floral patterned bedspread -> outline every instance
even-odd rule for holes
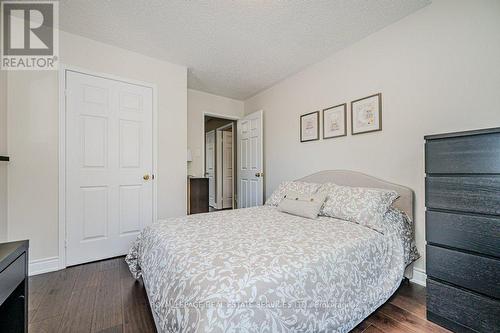
[[[275,207],[263,206],[162,220],[144,229],[137,239],[126,259],[132,273],[138,279],[142,275],[159,332],[348,332],[390,297],[398,287],[403,277],[405,265],[405,243],[398,228],[390,228],[383,234],[354,223],[326,217],[311,220],[279,212]]]

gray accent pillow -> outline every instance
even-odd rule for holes
[[[280,202],[278,206],[278,210],[286,213],[311,219],[316,219],[326,198],[327,194],[322,192],[318,192],[314,194],[307,194],[299,193],[295,191],[288,191],[285,196]]]
[[[285,196],[288,191],[293,191],[300,194],[306,194],[308,195],[316,193],[319,188],[322,184],[304,182],[298,181],[283,181],[279,186],[266,201],[265,205],[272,206],[277,206]]]
[[[342,186],[331,183],[327,183],[322,185],[319,191],[328,193],[327,198],[320,212],[321,215],[337,218],[357,223],[363,225],[384,234],[384,227],[383,225],[384,215],[399,195],[394,191],[370,188]]]

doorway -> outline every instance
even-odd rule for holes
[[[205,145],[204,149],[205,155],[205,175],[208,179],[209,189],[209,206],[211,211],[235,208],[235,181],[236,177],[235,170],[236,146],[234,143],[236,131],[236,121],[233,119],[229,119],[206,115],[204,117],[204,131]]]

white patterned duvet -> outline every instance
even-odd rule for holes
[[[274,207],[265,206],[195,215],[160,221],[144,229],[131,249],[126,259],[134,276],[143,278],[157,327],[159,332],[348,332],[389,298],[400,285],[407,262],[407,245],[402,238],[401,225],[393,221],[384,234],[354,223],[326,217],[311,220],[280,212]]]

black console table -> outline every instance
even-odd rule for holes
[[[24,332],[28,332],[28,253],[29,241],[20,241],[4,243],[0,243],[0,332],[5,333]]]

